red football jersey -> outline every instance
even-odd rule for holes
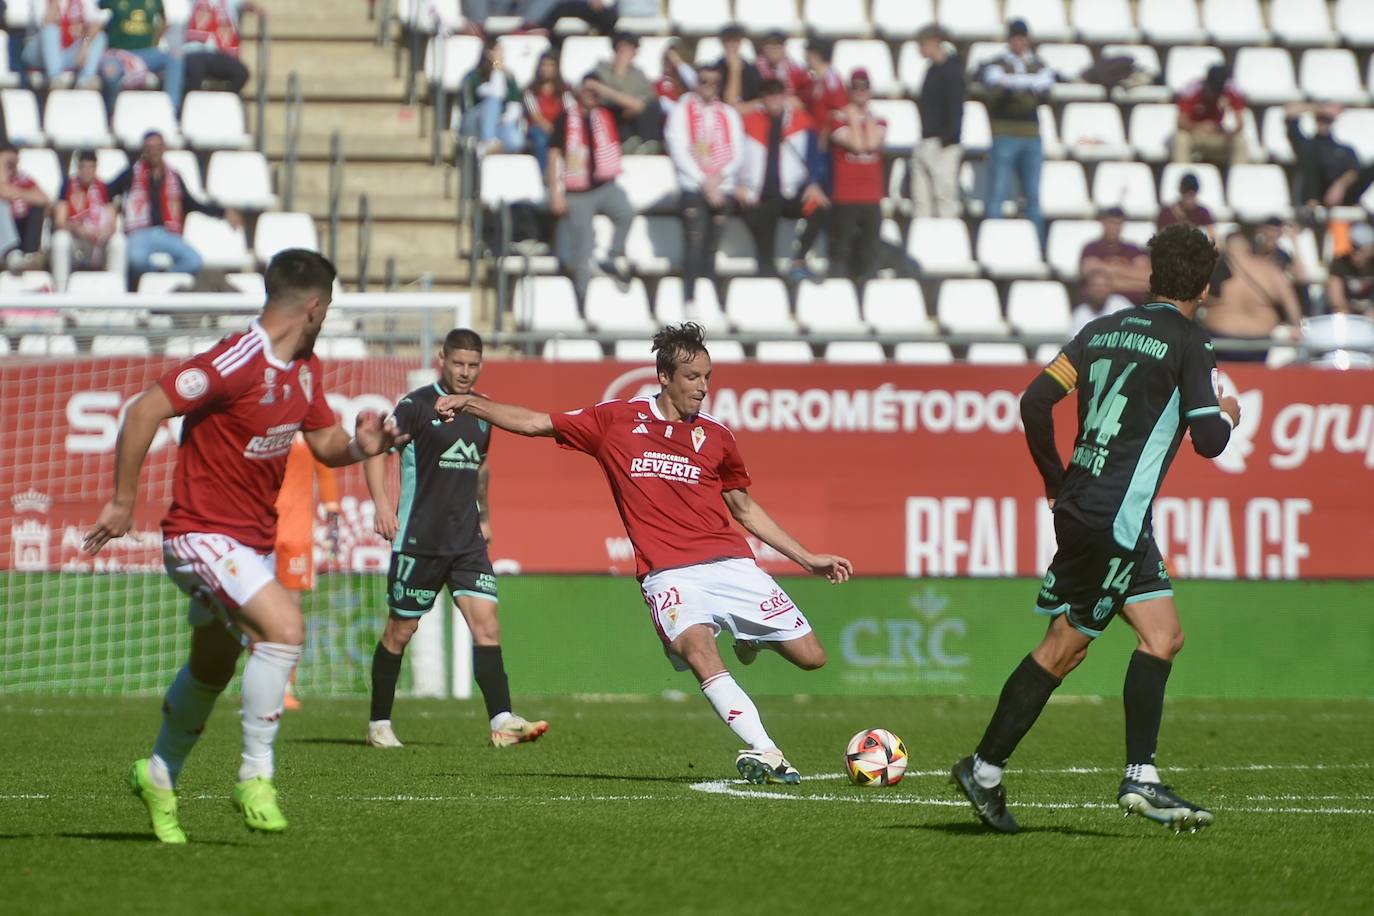
[[[224,534],[263,554],[273,551],[276,533],[276,503],[295,433],[330,427],[336,420],[321,387],[322,368],[317,357],[283,363],[272,354],[266,333],[255,320],[247,331],[229,335],[205,353],[192,357],[164,375],[158,382],[184,420],[173,485],[173,501],[162,523],[165,538],[195,532]]]
[[[723,490],[748,488],[751,482],[731,430],[704,413],[689,421],[666,421],[653,397],[644,396],[625,401],[615,400],[552,417],[557,442],[564,447],[589,454],[598,461],[606,475],[623,522],[636,553],[637,575],[641,578],[656,570],[694,565],[726,558],[754,558],[750,548],[733,523],[721,496]]]

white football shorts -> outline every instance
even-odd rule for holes
[[[165,567],[172,581],[191,598],[188,620],[193,627],[200,627],[218,619],[238,633],[233,614],[275,577],[275,560],[273,554],[261,554],[226,535],[210,533],[188,533],[163,540]]]
[[[667,648],[687,627],[699,624],[708,626],[717,634],[727,628],[737,640],[787,641],[809,634],[812,629],[805,616],[772,577],[759,568],[752,559],[732,558],[703,564],[657,571],[645,577],[640,586],[656,630],[675,669],[688,670],[685,661]]]

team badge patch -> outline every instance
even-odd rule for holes
[[[698,426],[693,428],[691,435],[692,443],[695,451],[699,453],[707,437],[706,431],[702,427]]]
[[[175,381],[175,389],[178,395],[186,400],[194,400],[204,395],[208,389],[208,376],[204,371],[198,368],[189,368],[180,372]]]

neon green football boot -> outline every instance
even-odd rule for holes
[[[232,794],[233,805],[243,814],[246,826],[253,830],[271,833],[277,833],[286,830],[288,823],[277,804],[277,793],[270,779],[263,776],[256,777],[237,783]]]
[[[177,800],[174,790],[157,788],[152,782],[148,773],[149,759],[143,758],[134,762],[129,775],[129,785],[132,791],[146,806],[154,834],[160,842],[168,844],[187,844],[187,837],[180,825],[177,812]]]

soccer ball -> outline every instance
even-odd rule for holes
[[[879,728],[860,731],[849,741],[845,756],[845,767],[851,782],[858,786],[880,785],[885,786],[895,785],[903,778],[908,762],[908,753],[902,740],[892,732]]]

